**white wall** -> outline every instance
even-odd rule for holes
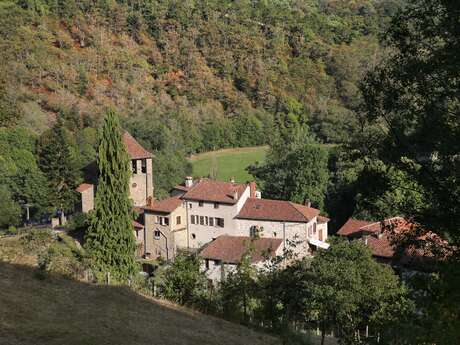
[[[214,208],[214,202],[203,202],[203,206],[200,207],[198,201],[186,200],[189,243],[190,248],[198,248],[218,237],[225,234],[230,235],[236,235],[236,220],[235,218],[243,206],[249,196],[249,186],[248,186],[236,204],[227,204],[219,203],[218,209]],[[214,226],[206,225],[195,224],[191,224],[191,217],[192,215],[200,217],[200,216],[218,218],[224,218],[224,227],[219,227],[214,220]],[[194,234],[196,238],[192,238]]]
[[[317,216],[307,223],[282,222],[258,220],[236,219],[236,230],[234,235],[241,236],[250,236],[250,228],[253,226],[263,227],[263,231],[259,235],[260,237],[269,238],[279,238],[283,240],[283,244],[289,248],[289,241],[299,242],[295,248],[294,252],[303,256],[309,254],[307,242],[308,238],[318,239],[318,231]],[[327,223],[326,226],[326,231],[322,231],[327,233]],[[315,229],[315,223],[316,227],[316,232]]]

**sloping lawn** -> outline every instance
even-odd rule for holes
[[[207,177],[217,166],[217,180],[228,181],[233,177],[238,182],[245,182],[253,180],[253,177],[245,170],[248,166],[257,162],[263,162],[265,158],[268,148],[267,146],[262,146],[258,147],[239,148],[231,149],[226,149],[204,153],[199,155],[193,156],[190,159],[193,169],[193,173],[194,177]]]
[[[11,345],[74,345],[130,345],[154,345],[203,345],[210,344],[229,345],[246,344],[262,345],[279,344],[276,339],[232,323],[138,295],[126,288],[91,285],[57,277],[40,280],[35,277],[34,268],[0,262],[0,344]]]

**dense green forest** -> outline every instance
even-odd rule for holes
[[[69,169],[79,169],[95,159],[96,131],[107,108],[115,110],[122,118],[123,126],[155,154],[155,183],[159,198],[191,170],[185,159],[188,154],[221,148],[265,144],[271,142],[274,128],[289,128],[297,123],[308,125],[316,140],[326,143],[347,143],[361,126],[355,111],[360,103],[358,84],[364,73],[380,61],[384,53],[378,42],[378,36],[400,5],[396,0],[329,1],[325,0],[247,1],[175,1],[171,0],[119,1],[20,1],[0,1],[0,160],[2,197],[15,202],[5,204],[12,214],[18,214],[17,202],[34,204],[33,214],[37,216],[59,205],[46,197],[56,181],[39,162],[50,158],[40,158],[37,144],[59,118],[63,122],[65,138],[70,150]]]

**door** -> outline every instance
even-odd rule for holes
[[[320,242],[321,241],[323,241],[323,231],[321,228],[318,232]]]

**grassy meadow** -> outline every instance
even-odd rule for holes
[[[214,174],[218,180],[228,181],[233,177],[238,182],[246,182],[254,179],[245,169],[250,165],[255,163],[264,161],[268,148],[267,146],[260,146],[258,147],[234,148],[208,152],[190,157],[190,161],[193,168],[193,177],[206,177]]]

